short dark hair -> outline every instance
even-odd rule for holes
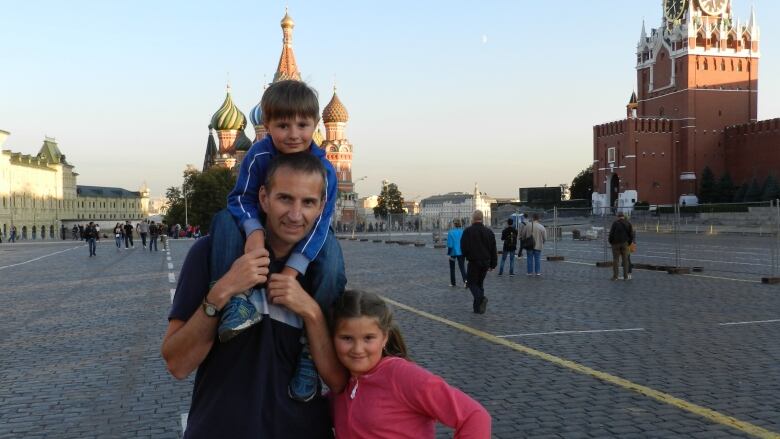
[[[264,184],[266,192],[271,192],[273,185],[273,177],[278,170],[283,168],[288,169],[306,174],[316,174],[321,176],[323,184],[322,185],[321,199],[325,199],[327,191],[327,176],[325,168],[320,159],[308,151],[302,151],[297,153],[287,154],[277,154],[271,161],[267,172],[266,179]]]
[[[510,218],[508,219],[507,220],[507,224],[509,225],[513,225],[513,220],[514,219]]]
[[[303,82],[294,80],[286,80],[273,83],[266,89],[261,99],[261,106],[263,123],[268,123],[273,120],[280,119],[288,119],[296,116],[305,117],[310,117],[316,121],[319,120],[319,105],[316,91]]]

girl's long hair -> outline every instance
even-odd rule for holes
[[[360,290],[346,290],[334,304],[332,308],[331,319],[330,318],[332,335],[342,319],[368,317],[376,319],[378,327],[388,337],[386,346],[383,351],[383,356],[394,356],[409,359],[407,348],[399,328],[394,321],[392,312],[385,301],[378,294]]]

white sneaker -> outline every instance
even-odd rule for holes
[[[630,274],[628,274],[626,278],[626,280],[630,280],[632,279],[632,275]]]

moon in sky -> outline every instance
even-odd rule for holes
[[[488,40],[488,38],[486,34],[483,34],[481,38],[482,44],[486,44]]]

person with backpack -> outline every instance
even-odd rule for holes
[[[531,222],[525,225],[519,235],[521,239],[522,248],[526,250],[527,256],[527,276],[541,276],[541,255],[546,239],[546,229],[539,221],[539,214],[533,213]]]
[[[611,280],[618,280],[618,265],[622,259],[623,273],[623,280],[631,280],[629,253],[629,246],[635,241],[635,233],[632,226],[625,217],[624,212],[619,212],[616,219],[612,225],[608,236],[608,240],[612,248],[613,260],[613,274]]]

